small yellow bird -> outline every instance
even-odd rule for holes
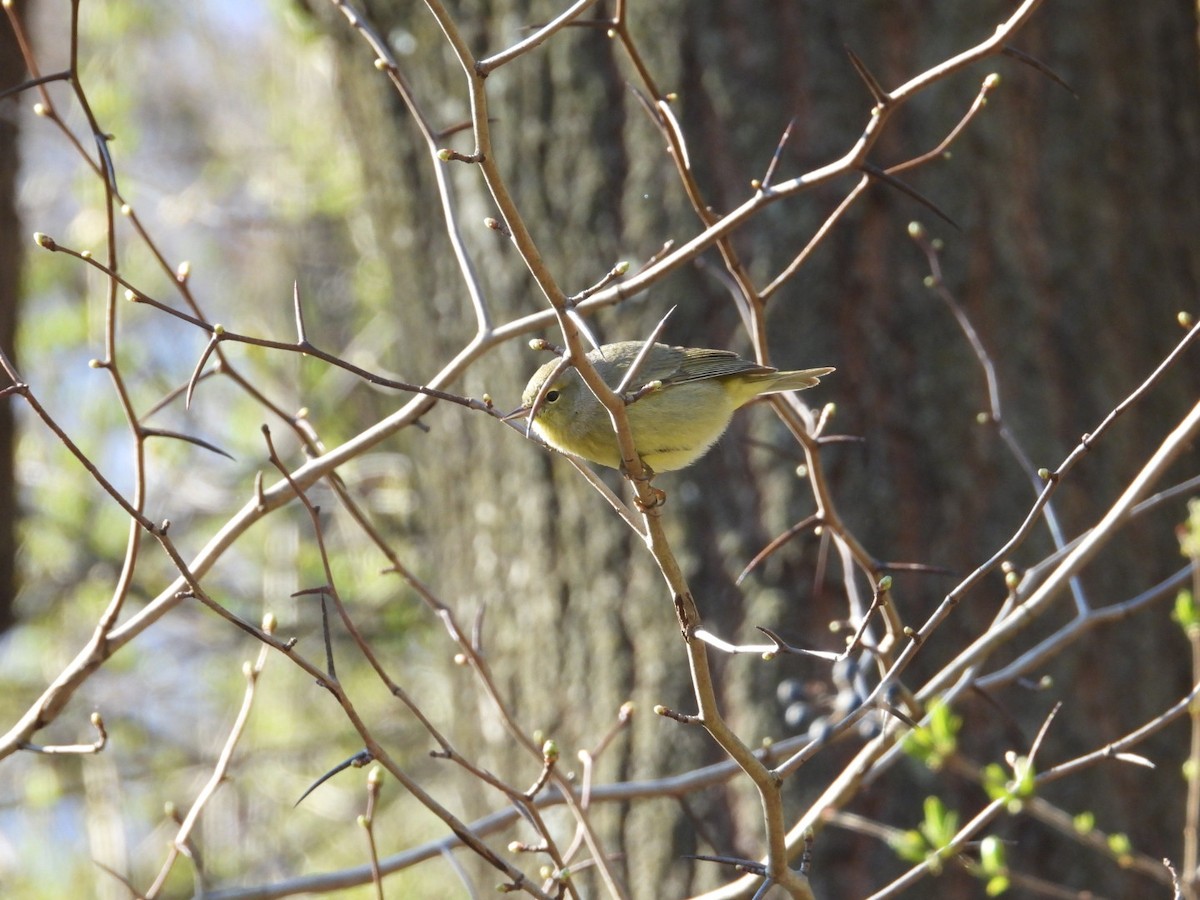
[[[628,389],[632,391],[657,382],[650,391],[626,407],[634,443],[644,463],[656,472],[684,468],[705,453],[725,431],[735,410],[761,395],[810,388],[835,369],[827,367],[785,372],[740,358],[731,351],[677,347],[655,343],[639,365]],[[546,391],[532,423],[534,430],[550,445],[561,451],[611,468],[620,468],[620,455],[609,415],[573,367],[563,371]],[[616,389],[646,343],[629,341],[604,345],[586,355],[608,386]],[[530,379],[522,396],[526,414],[561,361],[556,359],[540,367]]]

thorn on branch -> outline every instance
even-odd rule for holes
[[[691,855],[683,855],[683,858],[716,863],[733,867],[735,871],[762,876],[767,875],[767,866],[757,861],[744,858],[701,854]]]
[[[302,347],[311,346],[307,340],[301,300],[298,287],[298,281],[293,281],[293,299],[294,315],[297,333],[297,344]]]
[[[949,216],[932,202],[906,183],[876,166],[864,162],[861,166],[861,170],[870,177],[894,188],[909,196],[925,206],[961,233],[961,227]]]
[[[735,580],[735,584],[740,585],[746,576],[793,538],[808,529],[821,525],[821,518],[816,515],[811,515],[792,526],[772,541],[750,560]]]
[[[931,564],[907,562],[881,561],[876,563],[876,568],[885,572],[909,571],[921,573],[951,577],[960,577],[960,573],[948,568]]]
[[[114,135],[98,132],[93,135],[108,185],[116,196],[121,194],[117,183],[114,164],[107,144],[114,139]]]
[[[298,807],[301,802],[319,786],[340,772],[348,768],[360,768],[374,761],[374,756],[369,750],[364,749],[336,766],[321,776],[312,784],[308,787],[296,802],[293,808]]]
[[[448,126],[436,133],[436,137],[441,140],[462,132],[471,130],[474,124],[469,119]],[[493,125],[497,120],[489,116],[488,123]]]
[[[892,101],[889,93],[884,89],[867,68],[863,62],[848,45],[844,45],[844,49],[857,73],[864,82],[876,103],[877,107],[885,107]]]
[[[812,657],[830,661],[836,661],[844,655],[827,651],[810,650],[802,647],[797,647],[788,643],[775,631],[764,626],[758,625],[754,627],[774,643],[774,649],[763,653],[763,658],[769,660],[780,653]]]
[[[322,585],[317,587],[299,590],[290,594],[289,598],[295,598],[303,596],[320,595],[328,595],[332,589],[329,585]]]
[[[847,646],[845,653],[849,654],[855,651],[859,646],[864,637],[867,626],[875,612],[886,606],[888,602],[888,594],[894,581],[890,575],[885,575],[879,578],[873,593],[872,601],[854,634]]]
[[[797,117],[793,116],[781,136],[766,172],[761,180],[756,183],[752,181],[752,187],[756,190],[767,191],[780,161],[784,148],[789,141],[796,122]]]
[[[914,730],[918,730],[921,727],[919,723],[902,710],[892,703],[888,702],[881,702],[878,706],[878,708],[902,722],[908,727]]]
[[[1067,91],[1078,101],[1080,95],[1063,79],[1048,66],[1036,58],[1009,45],[1004,45],[1000,53],[1027,65],[1049,78]]]
[[[197,362],[189,379],[185,395],[185,409],[190,409],[192,398],[203,368],[219,343],[224,331],[223,327],[218,324],[213,326],[212,334],[209,341]]]
[[[142,434],[147,437],[162,437],[176,439],[193,444],[232,460],[236,458],[214,444],[199,438],[170,430],[151,428],[142,428]]]
[[[70,80],[72,74],[68,71],[63,71],[54,74],[33,78],[0,92],[0,100],[38,86],[56,81],[65,81]],[[44,106],[39,103],[34,105],[36,113],[36,106]],[[9,8],[6,2],[4,8]]]

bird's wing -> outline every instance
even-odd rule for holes
[[[673,373],[663,380],[664,385],[678,384],[735,374],[770,374],[776,370],[739,357],[735,352],[724,350],[691,350],[681,357],[679,366]]]

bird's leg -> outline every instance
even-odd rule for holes
[[[665,491],[652,486],[648,486],[651,494],[651,500],[647,503],[643,503],[640,498],[635,496],[634,500],[635,504],[641,512],[646,513],[659,508],[665,505],[667,495]]]
[[[650,483],[655,476],[654,470],[642,459],[642,475],[634,476],[627,470],[623,462],[620,467],[621,474],[631,481],[640,482],[645,484],[651,496],[649,502],[643,502],[635,490],[634,503],[642,513],[646,513],[663,506],[666,501],[666,493],[655,487]]]

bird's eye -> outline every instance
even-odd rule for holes
[[[545,402],[549,403],[553,403],[557,401],[560,396],[560,392],[557,390],[549,390],[545,396]]]

